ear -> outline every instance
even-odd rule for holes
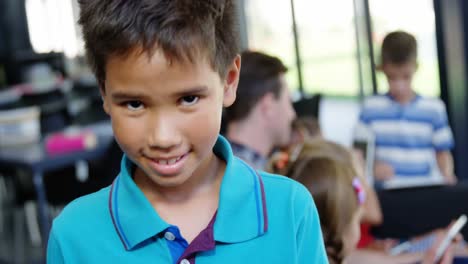
[[[106,99],[107,98],[106,95],[105,87],[105,83],[104,81],[100,83],[99,88],[100,93],[103,104],[103,108],[105,112],[109,115],[109,108],[108,103]]]
[[[227,107],[231,106],[234,102],[236,98],[237,87],[238,85],[240,72],[241,62],[241,58],[239,54],[238,53],[231,64],[227,70],[226,75],[224,82],[224,90],[223,107]]]
[[[264,115],[268,116],[275,115],[274,111],[272,111],[274,103],[275,103],[276,99],[273,93],[271,92],[269,92],[266,94],[259,100],[258,105],[259,108],[261,113]]]

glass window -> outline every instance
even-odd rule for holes
[[[290,0],[277,0],[273,2],[270,0],[247,0],[245,3],[245,10],[247,22],[248,40],[249,49],[264,52],[270,55],[280,58],[289,70],[286,76],[288,83],[293,91],[297,91],[299,84],[297,74],[296,59],[294,47],[294,39],[292,29],[292,18]]]
[[[294,0],[297,24],[300,43],[299,43],[303,67],[303,74],[304,90],[308,93],[321,93],[329,95],[348,96],[357,96],[359,92],[359,76],[357,56],[353,0],[330,0],[326,1]]]
[[[29,33],[32,46],[35,52],[39,53],[58,52],[64,52],[67,57],[73,57],[83,54],[83,45],[78,38],[76,22],[76,15],[73,10],[77,0],[26,0],[26,11]]]
[[[418,42],[418,59],[419,67],[413,82],[413,87],[418,93],[429,96],[440,96],[440,83],[438,65],[437,49],[435,27],[435,17],[434,13],[433,0],[411,0],[413,1],[399,0],[390,1],[382,0],[370,0],[369,4],[372,20],[374,49],[376,64],[380,64],[380,50],[383,39],[387,33],[397,30],[404,30],[414,35]],[[385,76],[381,73],[377,73],[378,87],[378,92],[386,92],[388,87]],[[414,15],[417,14],[417,19]]]

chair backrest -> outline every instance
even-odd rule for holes
[[[300,100],[293,103],[293,106],[295,110],[298,117],[309,116],[315,117],[318,121],[319,117],[320,103],[322,94],[315,94],[313,96],[301,99]]]

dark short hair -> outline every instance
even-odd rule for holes
[[[417,60],[417,42],[414,36],[406,32],[402,31],[395,31],[388,34],[384,39],[382,44],[381,57],[381,63],[384,64],[388,63],[397,64],[402,64]]]
[[[260,52],[248,51],[244,51],[241,55],[241,68],[236,100],[233,105],[225,110],[225,117],[227,122],[242,120],[248,116],[248,115],[261,98],[268,93],[273,93],[275,98],[279,98],[281,91],[280,75],[287,72],[287,67],[276,57],[270,56]]]
[[[240,52],[237,11],[234,0],[79,0],[80,8],[80,15],[79,22],[82,27],[87,58],[90,65],[97,78],[99,84],[103,87],[106,75],[105,67],[109,57],[114,55],[123,56],[127,55],[136,48],[141,48],[141,52],[151,56],[156,49],[161,49],[170,63],[173,61],[194,63],[196,59],[207,59],[213,68],[224,79],[228,67],[232,62],[236,55]]]

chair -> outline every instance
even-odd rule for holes
[[[64,93],[58,89],[52,89],[48,91],[39,93],[28,93],[21,96],[17,105],[21,107],[36,106],[40,107],[40,124],[41,136],[64,129],[70,124],[70,117],[68,111],[66,99]],[[15,197],[14,201],[15,207],[15,226],[22,225],[21,221],[17,223],[21,216],[16,216],[19,208],[24,210],[26,219],[26,223],[29,233],[32,245],[37,246],[41,245],[42,241],[39,232],[35,202],[36,197],[30,172],[18,169],[10,173],[15,187],[14,189]]]
[[[293,106],[295,110],[298,117],[308,116],[312,116],[318,120],[319,118],[320,103],[322,95],[320,94],[316,94],[310,97],[303,98],[293,103]]]

